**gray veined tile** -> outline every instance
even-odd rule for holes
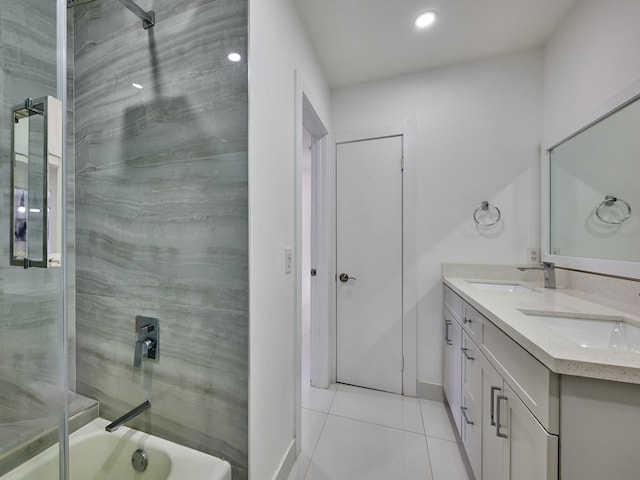
[[[140,299],[160,298],[178,303],[246,310],[247,294],[247,211],[246,182],[242,180],[247,164],[238,156],[221,162],[206,160],[184,164],[170,164],[81,176],[77,177],[77,250],[76,255],[78,291],[82,293],[121,296],[136,294]],[[224,170],[239,178],[227,182],[224,178]]]
[[[202,451],[224,456],[238,465],[246,465],[248,412],[247,408],[248,370],[247,339],[247,313],[179,306],[159,302],[146,302],[133,298],[113,298],[78,295],[78,362],[81,367],[78,372],[78,392],[100,399],[102,414],[108,418],[114,418],[146,398],[152,399],[151,419],[139,421],[145,430]],[[153,314],[160,318],[160,358],[157,362],[145,361],[141,370],[132,367],[135,338],[133,327],[135,315],[141,313]]]
[[[247,64],[231,65],[225,57],[231,49],[245,54],[247,37],[246,0],[139,0],[142,7],[155,9],[158,23],[151,32],[140,28],[138,19],[116,2],[98,1],[73,9],[74,79],[74,110],[69,119],[75,127],[75,247],[77,297],[77,384],[80,391],[101,400],[101,413],[113,418],[150,396],[154,404],[151,415],[133,425],[182,444],[228,458],[234,466],[234,479],[247,478],[248,457],[248,338],[247,81]],[[161,317],[162,354],[159,363],[146,363],[141,371],[132,368],[134,314],[151,313]],[[144,85],[142,92],[131,87],[133,81]]]

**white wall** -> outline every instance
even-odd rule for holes
[[[441,262],[525,263],[526,247],[540,245],[539,212],[539,144],[541,136],[542,101],[542,51],[536,50],[426,72],[374,83],[332,90],[331,105],[333,130],[337,137],[342,132],[400,123],[407,118],[416,118],[418,125],[418,159],[417,172],[418,198],[415,218],[405,220],[416,222],[418,292],[415,299],[418,315],[418,358],[417,381],[441,385],[442,303]],[[482,200],[488,200],[502,209],[503,221],[495,228],[483,230],[476,227],[471,214]]]
[[[249,473],[252,480],[272,479],[294,437],[295,394],[294,335],[294,274],[284,274],[284,247],[294,245],[294,209],[295,205],[294,162],[295,142],[294,71],[298,72],[304,91],[322,120],[328,126],[329,90],[291,0],[249,0],[249,100],[249,252],[250,316]]]
[[[544,138],[548,139],[562,133],[598,106],[640,77],[640,28],[637,23],[640,16],[640,0],[581,0],[575,7],[546,45],[544,52]]]

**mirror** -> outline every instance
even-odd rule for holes
[[[13,128],[11,155],[11,222],[10,263],[24,268],[60,266],[62,239],[62,159],[61,102],[52,97],[44,97],[36,100],[26,99],[24,104],[12,108]]]
[[[543,193],[543,199],[549,202],[543,206],[543,225],[547,225],[547,230],[543,230],[543,258],[560,266],[636,278],[640,277],[640,189],[638,185],[640,174],[640,96],[636,90],[634,95],[621,102],[619,95],[617,104],[579,130],[547,149],[546,169],[543,173],[543,185],[548,186]]]

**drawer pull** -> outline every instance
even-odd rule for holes
[[[500,422],[500,416],[501,418],[500,409],[501,401],[504,400],[508,400],[507,396],[499,395],[497,397],[497,414],[496,431],[496,435],[501,438],[507,438],[507,435],[500,432],[501,425]]]
[[[469,355],[468,352],[469,349],[467,348],[461,347],[461,349],[463,353],[467,360],[471,360],[474,361],[475,359],[475,357]]]
[[[462,407],[461,405],[461,408],[462,414],[466,423],[470,425],[474,425],[474,422],[470,421],[467,416],[467,413],[466,413],[468,409],[467,407]]]
[[[492,386],[491,389],[490,410],[491,426],[496,426],[496,424],[494,414],[495,409],[494,406],[494,400],[495,394],[494,396],[495,391],[499,391],[503,390],[499,387]]]
[[[448,345],[453,345],[453,343],[451,339],[449,337],[449,326],[452,325],[452,321],[448,320],[445,320],[445,340]]]

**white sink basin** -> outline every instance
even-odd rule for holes
[[[614,350],[631,351],[640,353],[640,328],[627,323],[621,318],[608,318],[565,316],[558,316],[520,310],[530,318],[550,329],[559,335],[585,348],[590,348],[606,350]]]
[[[512,293],[535,292],[535,290],[522,286],[516,283],[495,283],[481,282],[469,281],[468,283],[481,290],[493,291],[508,292]]]

